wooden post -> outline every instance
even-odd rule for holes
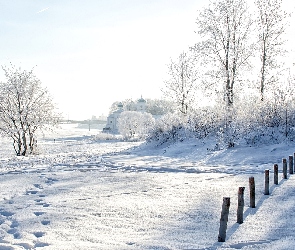
[[[284,157],[283,162],[283,179],[287,179],[287,161]]]
[[[251,208],[255,208],[255,182],[254,177],[249,177],[249,181],[250,197],[250,206]]]
[[[274,164],[274,184],[277,185],[278,185],[278,164]]]
[[[293,174],[295,171],[295,154],[294,152],[293,161]]]
[[[289,157],[289,174],[293,174],[293,157],[291,154]]]
[[[264,194],[267,195],[269,195],[269,169],[266,169],[265,172],[265,190]]]
[[[244,193],[245,187],[239,187],[238,194],[238,200],[237,217],[237,223],[242,224],[243,222],[243,218],[244,202]]]
[[[230,198],[228,197],[223,197],[223,202],[221,216],[220,221],[220,225],[218,238],[218,242],[225,242],[226,236],[227,225],[229,212],[230,202]]]

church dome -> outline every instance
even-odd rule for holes
[[[137,101],[140,103],[146,103],[146,99],[145,101],[142,97]]]

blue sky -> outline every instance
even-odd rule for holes
[[[6,65],[10,63],[28,70],[35,66],[35,74],[50,91],[61,112],[73,119],[87,119],[94,115],[107,114],[110,106],[113,102],[130,98],[137,99],[142,95],[147,98],[158,98],[162,95],[160,89],[166,76],[167,68],[170,58],[175,56],[192,45],[195,38],[194,29],[195,14],[202,2],[194,0],[179,1],[173,0],[92,0],[82,1],[44,0],[40,1],[32,0],[15,0],[11,1],[0,1],[0,44],[1,48],[0,65]],[[2,71],[0,80],[4,80]]]
[[[0,65],[14,64],[28,70],[35,66],[34,72],[51,93],[61,112],[71,119],[87,119],[94,115],[107,114],[110,106],[113,102],[131,98],[135,100],[141,96],[148,98],[160,98],[162,94],[160,90],[167,75],[167,64],[190,46],[194,44],[197,39],[195,21],[197,10],[209,2],[204,0],[78,0],[41,0],[14,0],[8,1],[0,0],[0,44],[1,48]],[[1,71],[0,80],[5,80]]]

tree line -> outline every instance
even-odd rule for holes
[[[158,123],[157,127],[149,137],[156,139],[160,137],[174,136],[185,128],[191,131],[198,131],[199,137],[213,135],[221,139],[226,146],[233,147],[239,138],[252,138],[252,142],[261,140],[262,137],[273,138],[279,138],[278,134],[288,137],[292,136],[292,128],[294,121],[294,98],[292,92],[295,86],[291,68],[285,62],[289,55],[286,46],[286,30],[290,15],[283,10],[282,0],[256,0],[250,7],[247,0],[215,0],[199,11],[196,20],[196,30],[199,40],[186,51],[182,52],[176,60],[172,60],[168,67],[168,75],[163,92],[175,102],[181,121],[169,122],[170,129],[165,128],[164,121]]]

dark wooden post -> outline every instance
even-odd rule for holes
[[[278,185],[278,164],[274,164],[274,184],[277,185]]]
[[[243,218],[244,202],[244,193],[245,187],[239,187],[238,194],[238,200],[237,217],[237,223],[242,224],[243,222]]]
[[[255,182],[254,177],[249,177],[249,181],[250,197],[250,206],[251,208],[255,208]]]
[[[221,211],[220,225],[218,238],[218,242],[225,242],[226,236],[227,225],[229,212],[230,203],[230,199],[229,197],[225,197],[223,198],[222,213]]]
[[[291,154],[289,157],[289,174],[293,174],[293,157]]]
[[[283,179],[287,179],[287,161],[284,157],[283,162]]]
[[[266,169],[265,172],[265,190],[264,194],[267,195],[269,195],[269,169]]]

